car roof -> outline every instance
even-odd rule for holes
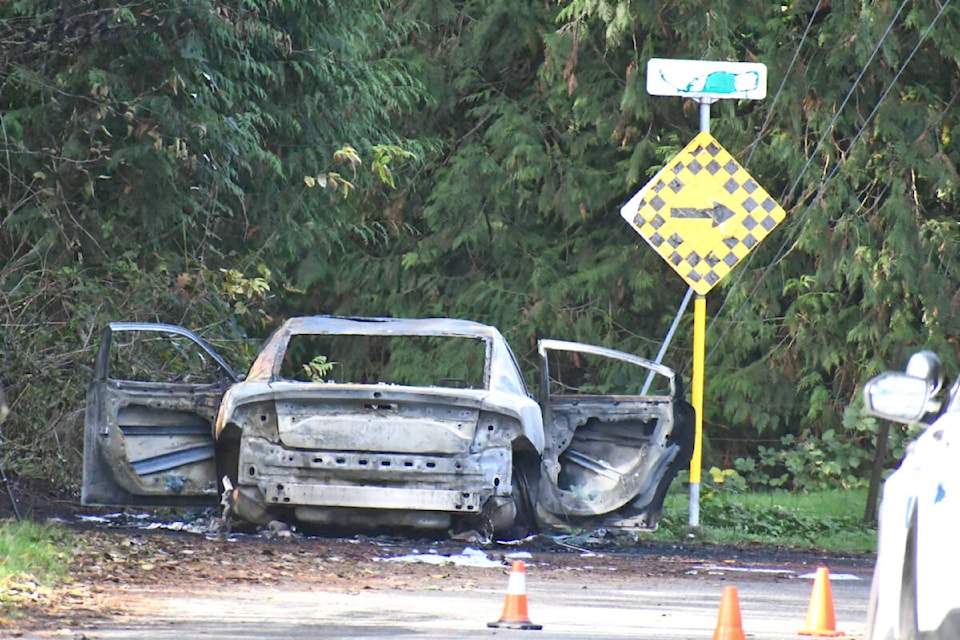
[[[421,336],[446,336],[481,339],[487,342],[489,351],[487,387],[493,390],[522,395],[528,395],[515,358],[504,336],[495,327],[468,320],[445,318],[433,318],[413,319],[382,317],[352,317],[319,315],[292,317],[281,324],[265,344],[260,354],[251,366],[247,380],[264,380],[273,377],[273,363],[282,357],[279,350],[285,348],[290,337],[296,335],[342,335]]]
[[[473,321],[448,318],[430,318],[416,319],[381,317],[322,316],[293,317],[285,321],[279,330],[292,334],[350,334],[373,335],[445,335],[484,338],[502,337],[499,331],[494,327]]]

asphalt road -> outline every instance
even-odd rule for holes
[[[638,576],[629,580],[606,581],[602,569],[561,580],[539,581],[535,558],[527,569],[526,599],[530,621],[543,626],[542,631],[491,629],[486,624],[499,619],[505,605],[507,586],[502,570],[488,569],[490,579],[477,578],[476,570],[456,584],[410,590],[359,589],[353,592],[328,592],[314,586],[288,582],[278,585],[238,585],[228,589],[193,589],[188,593],[129,586],[123,594],[129,609],[83,630],[83,639],[180,640],[188,638],[237,639],[394,638],[448,639],[500,637],[678,639],[712,638],[718,623],[723,588],[730,585],[737,587],[743,631],[750,640],[798,638],[798,631],[805,627],[815,583],[810,575],[769,567],[743,571],[733,564],[713,568],[701,564],[684,576]],[[863,635],[870,576],[833,573],[829,593],[838,631],[853,639]]]
[[[831,575],[829,598],[838,629],[849,638],[863,637],[873,556],[847,557],[767,547],[669,543],[595,536],[537,536],[526,540],[482,545],[461,541],[395,537],[278,535],[265,531],[222,538],[187,523],[123,515],[76,522],[75,548],[66,584],[25,602],[21,615],[0,620],[0,638],[95,640],[119,639],[130,640],[380,638],[458,639],[470,638],[555,638],[710,639],[717,627],[724,587],[737,587],[743,631],[749,640],[799,638],[811,604],[817,566],[827,566]],[[490,629],[486,624],[499,620],[508,596],[512,562],[521,559],[526,567],[525,599],[530,620],[543,630]]]
[[[254,589],[219,595],[164,597],[150,617],[128,616],[100,628],[85,631],[84,639],[179,640],[186,638],[244,639],[285,638],[292,640],[319,638],[345,638],[368,639],[399,638],[445,639],[502,637],[711,639],[717,626],[720,597],[725,580],[700,583],[678,580],[655,581],[629,588],[609,589],[600,582],[585,589],[574,585],[553,586],[548,592],[532,583],[528,590],[528,610],[531,621],[544,626],[540,631],[489,629],[486,623],[499,618],[505,596],[489,590],[466,592],[365,592],[354,595],[283,589]],[[737,579],[744,633],[747,638],[770,639],[796,638],[805,621],[812,586],[808,580],[775,583]],[[868,589],[867,581],[836,583],[832,592],[838,629],[851,638],[862,637]]]

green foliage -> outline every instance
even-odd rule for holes
[[[735,461],[735,469],[748,478],[751,485],[757,487],[783,488],[793,490],[823,490],[829,488],[860,488],[866,486],[873,457],[873,452],[864,448],[860,442],[852,439],[841,439],[831,429],[816,438],[806,431],[798,436],[785,434],[777,447],[758,446],[756,458],[740,458]]]
[[[876,438],[879,428],[878,419],[864,414],[858,405],[849,405],[843,416],[844,432],[828,430],[818,436],[806,431],[798,435],[788,433],[781,437],[776,446],[757,444],[754,455],[734,459],[732,469],[710,469],[714,483],[722,482],[726,488],[758,490],[819,491],[840,488],[846,490],[863,489],[867,487],[876,451]],[[895,460],[902,459],[907,444],[919,434],[920,427],[896,426],[888,432],[887,456]]]
[[[0,604],[11,602],[18,594],[10,587],[18,582],[39,580],[44,583],[63,575],[66,571],[69,554],[67,550],[71,548],[73,543],[71,534],[63,529],[27,521],[0,521]]]
[[[284,268],[310,247],[333,243],[345,221],[330,197],[319,207],[299,176],[336,175],[330,168],[345,161],[354,169],[364,154],[375,158],[377,173],[352,177],[375,191],[375,180],[395,181],[383,170],[388,158],[409,157],[416,144],[393,134],[391,119],[423,97],[421,90],[399,59],[381,57],[383,48],[404,35],[404,22],[384,23],[381,3],[325,3],[309,7],[289,2],[250,2],[240,11],[209,0],[194,2],[172,0],[144,5],[118,1],[59,9],[62,3],[36,0],[0,8],[3,61],[6,69],[0,91],[4,105],[4,168],[9,178],[4,226],[5,253],[13,254],[45,241],[56,251],[98,266],[112,257],[116,238],[145,255],[156,251],[228,263],[228,250],[259,251],[265,260]],[[334,192],[358,186],[342,177],[329,181]]]
[[[876,534],[862,523],[862,513],[850,512],[844,515],[829,515],[792,509],[780,504],[767,504],[758,508],[745,504],[742,500],[719,493],[708,493],[701,502],[701,519],[712,529],[724,530],[725,535],[742,542],[761,542],[786,546],[823,549],[825,535],[835,536],[839,532],[848,532],[849,542],[859,545],[852,550],[862,552],[872,550],[862,546],[860,531],[867,530],[870,537]]]
[[[308,362],[302,365],[302,369],[307,380],[314,382],[321,382],[325,380],[327,376],[334,368],[338,364],[335,362],[328,362],[326,356],[322,355],[318,355]]]
[[[110,320],[162,321],[189,326],[210,339],[221,354],[240,369],[250,363],[258,343],[249,341],[244,325],[256,328],[253,318],[264,318],[267,300],[240,298],[229,292],[238,282],[230,273],[212,272],[194,263],[178,273],[156,256],[149,268],[141,268],[129,257],[121,257],[111,263],[112,278],[101,280],[91,277],[89,270],[68,267],[50,268],[39,257],[9,262],[0,272],[0,316],[8,319],[0,336],[3,358],[0,362],[0,377],[3,381],[11,411],[3,427],[4,440],[0,460],[9,472],[50,480],[63,489],[78,489],[83,438],[84,396],[102,330]],[[239,302],[248,313],[240,314]]]
[[[951,378],[958,373],[960,238],[956,95],[946,77],[960,61],[960,9],[923,4],[742,2],[577,0],[561,3],[465,0],[295,3],[251,0],[240,9],[212,0],[141,3],[23,0],[0,5],[0,176],[0,292],[6,316],[2,377],[12,389],[14,415],[7,428],[20,469],[75,466],[83,379],[72,367],[90,361],[99,328],[110,318],[157,319],[198,327],[241,361],[249,357],[248,335],[263,336],[281,317],[303,313],[470,317],[502,328],[528,373],[536,366],[535,339],[545,336],[583,341],[654,357],[687,286],[621,219],[618,208],[700,129],[697,104],[646,95],[645,64],[650,57],[761,61],[769,67],[768,96],[764,101],[722,101],[712,106],[711,132],[789,212],[785,221],[710,294],[704,424],[707,464],[729,467],[738,457],[760,485],[800,488],[862,485],[878,425],[859,411],[859,385],[880,370],[902,366],[913,349],[930,348],[942,355]],[[664,360],[689,380],[693,332],[687,313]],[[887,466],[894,464],[910,434],[894,429]]]
[[[677,491],[668,496],[658,530],[652,535],[659,540],[675,540],[689,543],[691,539],[720,544],[762,544],[801,549],[809,549],[845,553],[867,553],[876,551],[876,526],[862,521],[866,490],[825,490],[797,493],[774,490],[746,491],[735,481],[736,475],[728,475],[723,483],[706,482],[702,487],[699,505],[700,527],[692,530],[689,526],[689,500]]]
[[[236,269],[219,269],[222,278],[210,277],[213,275],[201,269],[200,277],[205,279],[209,278],[214,283],[219,294],[232,305],[232,313],[241,319],[244,324],[251,327],[267,325],[271,320],[264,306],[268,303],[272,287],[272,283],[275,279],[270,269],[264,263],[256,265],[257,271],[260,275],[249,278]],[[178,280],[181,286],[185,285],[190,276],[184,275]],[[256,320],[249,317],[255,313],[260,317]]]
[[[75,488],[79,482],[84,390],[101,329],[110,319],[152,320],[186,325],[210,336],[226,357],[243,368],[257,344],[247,341],[248,333],[264,336],[304,290],[299,284],[304,258],[342,244],[344,234],[371,229],[360,208],[384,202],[390,189],[403,186],[402,170],[421,158],[424,145],[396,132],[392,120],[426,97],[402,58],[385,53],[400,45],[411,24],[401,18],[385,22],[386,2],[244,2],[242,9],[211,0],[132,3],[123,0],[66,3],[50,0],[0,3],[0,251],[0,315],[3,319],[1,376],[11,395],[12,418],[4,425],[3,461],[10,471],[50,479],[62,487]],[[326,176],[328,189],[309,189],[302,176]],[[375,169],[361,170],[365,158]]]
[[[957,150],[950,145],[948,132],[955,128],[952,91],[934,80],[936,69],[955,65],[956,46],[945,42],[956,29],[957,9],[946,10],[925,42],[919,39],[936,17],[937,9],[916,7],[900,16],[895,5],[828,5],[812,15],[810,4],[715,3],[704,12],[702,3],[688,1],[639,7],[632,3],[601,0],[573,0],[557,15],[563,27],[546,41],[553,81],[567,90],[570,104],[596,118],[619,112],[619,129],[632,136],[630,148],[647,157],[625,163],[622,175],[641,182],[676,149],[676,131],[682,141],[692,137],[696,105],[643,95],[641,66],[650,56],[764,61],[770,71],[770,96],[763,102],[724,101],[714,106],[713,133],[788,210],[787,220],[710,297],[716,302],[708,333],[705,437],[730,432],[741,443],[758,437],[782,439],[779,447],[751,447],[757,469],[770,482],[846,485],[865,478],[873,433],[844,418],[847,408],[859,405],[858,385],[884,367],[900,367],[912,350],[929,347],[944,355],[951,373],[957,369],[951,338],[956,332],[956,243],[939,234],[957,232],[955,219]],[[619,81],[608,85],[600,80],[604,71]],[[678,349],[687,348],[689,338],[681,337]],[[803,464],[813,465],[814,473],[804,474]],[[669,297],[653,294],[669,308]],[[619,192],[631,193],[629,182]]]

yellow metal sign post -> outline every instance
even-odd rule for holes
[[[664,258],[695,292],[694,311],[693,363],[691,401],[696,413],[695,441],[690,470],[690,526],[699,526],[699,493],[701,478],[706,309],[705,295],[736,266],[786,216],[784,211],[709,133],[709,104],[719,98],[759,99],[764,96],[766,75],[763,65],[653,59],[648,65],[648,92],[654,95],[678,95],[692,97],[700,101],[701,132],[621,208],[621,216]],[[762,85],[740,93],[734,92],[737,74],[762,77]],[[696,96],[684,91],[690,87],[697,87]],[[699,81],[716,76],[719,80]],[[732,77],[730,82],[719,82]]]

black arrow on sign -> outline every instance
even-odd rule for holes
[[[671,217],[683,219],[712,219],[714,228],[734,216],[734,212],[721,203],[715,202],[712,208],[674,207],[671,208]]]

